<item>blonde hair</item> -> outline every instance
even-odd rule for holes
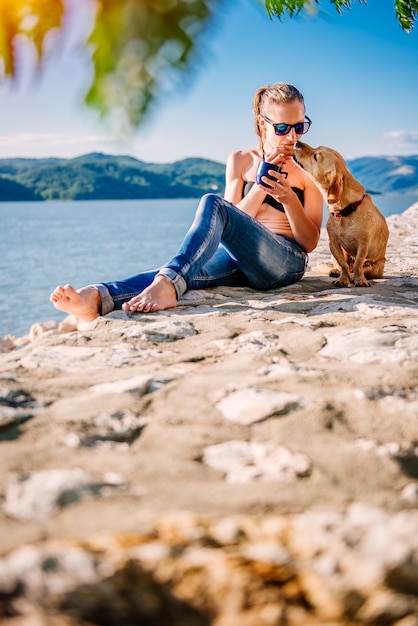
[[[290,84],[284,83],[276,83],[274,84],[259,88],[256,93],[253,100],[253,109],[255,117],[255,131],[259,139],[261,148],[263,143],[263,138],[258,119],[258,115],[265,115],[268,107],[272,105],[290,103],[296,100],[300,102],[304,105],[304,100],[303,96],[297,88]]]

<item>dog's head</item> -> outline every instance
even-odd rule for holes
[[[328,147],[322,146],[314,148],[305,143],[297,141],[294,150],[294,159],[298,165],[304,169],[315,181],[321,189],[329,204],[339,203],[342,197],[344,185],[344,177],[347,172],[347,167],[344,158],[336,151]]]

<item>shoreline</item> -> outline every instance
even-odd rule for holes
[[[48,269],[49,257],[43,257],[43,249],[36,252],[44,259],[39,265],[45,264],[46,276],[40,276],[37,268],[29,270],[24,280],[5,286],[5,297],[1,309],[0,338],[11,335],[19,338],[29,333],[31,326],[38,322],[45,323],[53,319],[61,323],[66,315],[58,313],[48,301],[49,292],[63,281],[72,283],[78,286],[95,281],[98,276],[106,280],[132,275],[137,262],[139,269],[149,268],[150,264],[156,267],[165,261],[167,254],[175,253],[175,241],[180,242],[193,216],[197,201],[192,201],[186,205],[175,203],[157,209],[162,221],[168,209],[178,211],[176,231],[171,234],[172,243],[167,240],[165,232],[158,230],[158,224],[149,225],[148,235],[144,234],[145,238],[153,236],[160,237],[166,247],[166,252],[159,254],[157,249],[150,250],[152,256],[146,257],[141,253],[134,264],[115,259],[110,263],[107,257],[97,259],[98,268],[90,273],[74,269],[70,260],[71,254],[70,249],[57,249],[53,241],[49,242],[52,265],[58,269]],[[25,260],[18,260],[5,249],[3,261],[11,276],[20,276],[21,266],[15,263],[30,263],[31,242],[24,238],[21,242],[12,242],[12,246],[22,245],[25,249]],[[57,207],[60,216],[58,222],[63,221],[70,232],[82,218],[83,210],[71,211],[68,207],[63,209],[63,215]],[[99,212],[97,217],[103,213],[103,219],[111,221],[111,209],[114,205],[110,202],[107,207],[100,208],[98,204],[93,202]],[[84,240],[80,253],[80,267],[85,267],[92,263],[90,256],[82,257],[89,244]],[[387,200],[392,214],[397,214],[400,206],[397,193],[392,200],[388,195]],[[107,226],[101,236],[112,246],[112,235]],[[408,195],[405,210],[418,199],[418,193],[413,197]],[[128,220],[135,219],[135,213],[132,209],[124,208]],[[385,204],[380,205],[381,197],[374,199],[381,212],[386,215]],[[125,207],[138,206],[141,217],[143,214],[142,204],[128,202]],[[48,210],[43,218],[51,220],[56,210]],[[66,222],[70,214],[77,215],[74,222]],[[98,234],[88,225],[87,230],[93,236]],[[130,240],[129,246],[136,247],[135,241]],[[54,235],[54,240],[59,239],[59,232]],[[184,211],[183,205],[191,208]],[[6,224],[6,233],[11,226]],[[37,285],[37,290],[33,291],[33,285]],[[25,301],[25,309],[20,305]],[[109,266],[114,267],[110,273]],[[29,210],[29,218],[33,211]],[[87,225],[92,221],[88,218]],[[16,309],[19,313],[16,317]]]

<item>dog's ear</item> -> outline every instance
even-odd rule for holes
[[[332,204],[338,203],[341,199],[343,191],[343,175],[335,171],[330,174],[330,182],[327,195],[327,200]]]

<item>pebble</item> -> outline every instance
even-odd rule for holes
[[[251,331],[253,332],[240,334],[239,336],[231,340],[215,340],[214,344],[218,346],[222,352],[227,354],[245,352],[266,352],[280,350],[279,338],[276,334],[272,333],[267,334],[262,331]]]
[[[298,407],[301,400],[299,396],[285,392],[272,391],[267,389],[248,387],[236,390],[230,393],[215,405],[225,419],[244,425],[249,425],[266,419],[273,416],[277,416],[286,414],[294,410]]]
[[[313,465],[306,455],[293,452],[284,446],[277,445],[274,441],[262,442],[250,442],[235,440],[209,446],[204,449],[203,459],[204,463],[213,468],[225,472],[225,478],[226,482],[235,484],[240,483],[248,483],[256,481],[267,482],[287,482],[309,476]]]
[[[77,422],[74,426],[76,431],[67,434],[63,439],[63,443],[69,447],[73,448],[84,447],[106,450],[110,448],[122,450],[128,450],[130,445],[138,438],[142,431],[149,422],[149,418],[138,416],[129,410],[125,410],[112,413],[104,412],[96,416],[93,420]]]
[[[363,328],[348,330],[325,334],[327,344],[318,352],[319,356],[337,359],[347,359],[359,363],[391,363],[418,359],[418,333],[412,333],[400,327],[396,326],[381,329],[371,328]]]
[[[173,342],[191,336],[198,334],[191,322],[169,320],[161,322],[150,322],[129,327],[120,331],[116,330],[115,332],[120,332],[121,335],[125,337],[142,339],[153,343],[168,342]]]
[[[41,409],[44,406],[43,403],[33,398],[31,394],[22,390],[17,390],[5,387],[0,389],[0,429],[7,426],[25,421],[35,416]]]
[[[73,503],[83,497],[103,494],[110,489],[119,488],[126,483],[122,477],[110,473],[101,477],[96,477],[78,468],[73,469],[51,469],[34,472],[29,475],[10,476],[6,486],[4,503],[2,507],[5,514],[16,519],[41,521],[50,518],[61,508]]]
[[[153,379],[153,378],[147,375],[141,375],[131,378],[123,379],[112,382],[102,383],[89,387],[88,392],[93,395],[120,394],[127,392],[142,396],[149,392]]]

